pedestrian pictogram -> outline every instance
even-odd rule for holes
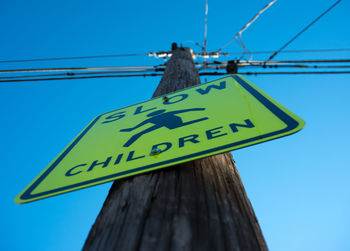
[[[191,109],[180,110],[174,111],[166,112],[166,109],[162,109],[152,112],[146,115],[146,116],[150,118],[143,121],[134,127],[130,128],[122,129],[119,131],[124,132],[129,132],[149,123],[154,124],[153,126],[146,129],[132,136],[123,146],[128,147],[140,137],[144,134],[146,134],[161,128],[165,127],[171,130],[185,126],[202,121],[208,119],[207,117],[202,118],[186,122],[183,122],[181,118],[177,114],[194,111],[202,111],[206,108],[193,108]]]
[[[204,84],[195,86],[141,103],[105,113],[95,118],[73,141],[15,200],[18,203],[24,203],[133,175],[216,154],[252,145],[294,133],[302,129],[304,125],[303,120],[298,117],[239,75],[234,75]]]

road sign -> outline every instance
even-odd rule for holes
[[[14,200],[18,203],[24,203],[130,176],[184,162],[248,146],[291,134],[301,130],[305,124],[302,120],[238,74],[207,83],[195,86],[141,103],[105,113],[95,118],[51,164],[19,195]]]

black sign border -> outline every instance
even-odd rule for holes
[[[282,110],[238,75],[232,75],[223,78],[231,77],[235,80],[246,90],[277,117],[286,124],[285,128],[280,130],[237,142],[214,148],[196,153],[149,165],[137,168],[119,173],[98,178],[59,188],[35,194],[31,194],[35,188],[39,185],[62,160],[73,148],[92,127],[97,122],[101,116],[110,112],[105,113],[98,116],[82,132],[52,164],[34,183],[29,186],[20,197],[21,200],[28,200],[20,202],[23,203],[31,201],[35,198],[51,194],[84,186],[88,184],[105,180],[148,169],[156,167],[161,165],[165,165],[184,160],[193,158],[198,156],[202,156],[213,152],[217,153],[219,151],[225,152],[239,145],[243,145],[253,141],[268,138],[279,134],[283,134],[293,130],[299,126],[299,122]],[[198,86],[193,86],[177,92],[179,92],[193,88],[198,88]],[[221,80],[219,79],[214,81]],[[139,104],[145,103],[143,102]]]

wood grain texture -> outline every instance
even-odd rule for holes
[[[94,224],[82,250],[113,250],[132,251],[136,250],[153,251],[160,251],[167,250],[172,251],[199,250],[203,251],[238,250],[268,250],[254,212],[245,191],[231,153],[225,153],[181,164],[146,174],[115,181],[110,189],[109,194]],[[168,62],[165,72],[153,96],[158,96],[200,83],[200,79],[188,49],[177,48]]]

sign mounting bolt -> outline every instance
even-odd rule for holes
[[[150,156],[154,156],[160,154],[161,153],[161,149],[157,148],[155,148],[151,150]]]

